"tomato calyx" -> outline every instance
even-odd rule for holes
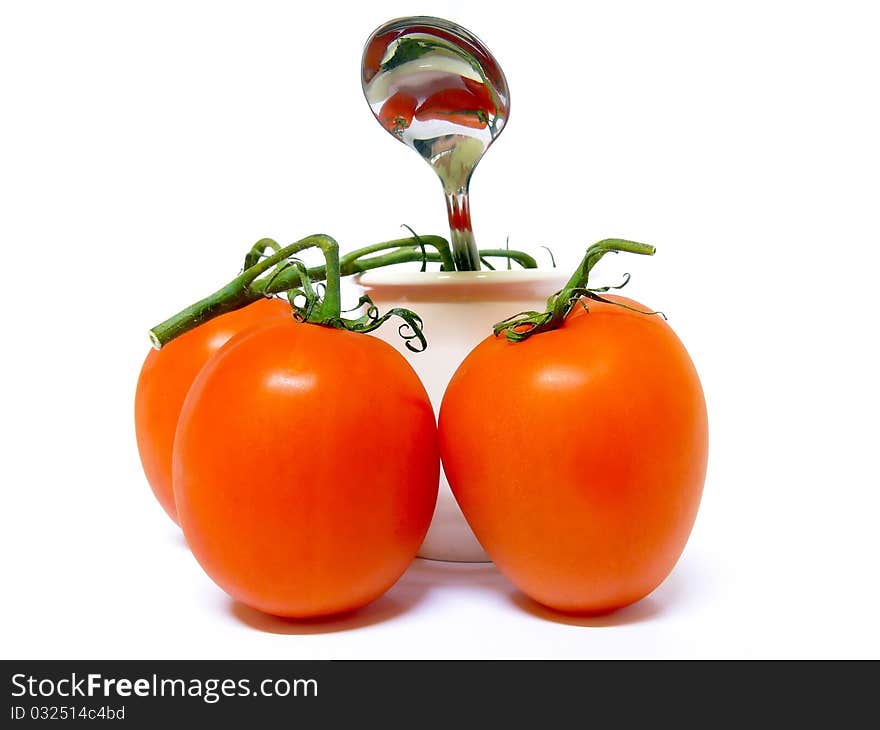
[[[563,288],[549,297],[546,311],[523,311],[494,324],[493,332],[497,336],[504,335],[509,342],[521,342],[535,335],[560,328],[572,310],[579,304],[589,311],[586,299],[615,305],[641,314],[666,316],[660,311],[644,311],[630,306],[624,303],[605,298],[602,294],[623,288],[630,281],[630,275],[626,274],[622,283],[615,286],[589,287],[589,279],[592,269],[605,254],[623,252],[645,255],[653,255],[656,250],[654,246],[621,239],[605,239],[590,246],[577,269]]]
[[[355,318],[344,318],[339,302],[339,289],[340,285],[338,248],[323,248],[327,260],[326,284],[313,281],[307,268],[300,259],[289,258],[279,264],[273,278],[292,266],[299,274],[300,287],[292,288],[286,293],[297,321],[358,333],[368,333],[377,329],[394,316],[398,317],[404,321],[398,328],[399,335],[404,339],[406,348],[416,353],[427,349],[427,342],[423,332],[423,321],[417,313],[405,308],[393,308],[382,315],[369,296],[362,295],[352,311],[363,310],[363,315]]]
[[[390,132],[398,137],[402,137],[403,133],[411,124],[418,105],[418,100],[410,94],[398,91],[386,100],[379,112],[378,117],[381,124]]]

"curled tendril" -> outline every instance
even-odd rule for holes
[[[555,257],[551,249],[547,246],[542,245],[538,247],[545,249],[548,253],[550,257],[551,261],[552,268],[557,268]]]
[[[428,257],[425,245],[421,238],[414,230],[414,229],[407,224],[402,224],[402,226],[408,230],[416,241],[420,249],[422,257],[420,272],[426,272],[427,270]]]
[[[264,291],[269,292],[272,284],[279,274],[290,268],[298,268],[297,265],[302,263],[297,259],[291,259],[280,262],[265,279]],[[271,296],[271,294],[267,294],[267,296]]]
[[[354,309],[365,308],[362,317],[350,319],[339,317],[328,323],[335,327],[353,332],[368,333],[377,329],[394,316],[398,317],[404,321],[398,328],[399,335],[404,339],[406,348],[414,352],[423,352],[427,347],[427,342],[423,332],[423,322],[420,316],[410,310],[402,308],[394,308],[381,315],[379,309],[367,295],[362,295]]]
[[[246,255],[244,261],[243,270],[246,270],[257,264],[260,260],[268,255],[268,250],[276,253],[281,250],[280,246],[274,239],[268,238],[263,238],[256,242]]]
[[[288,269],[293,268],[298,272],[300,279],[300,287],[293,288],[288,291],[288,298],[292,305],[297,297],[301,296],[305,298],[309,309],[314,305],[318,298],[315,292],[305,264],[299,259],[293,257],[282,262],[277,266],[266,280],[266,284],[263,290],[268,290],[275,278]]]
[[[394,308],[382,315],[369,296],[363,295],[353,309],[343,311],[352,312],[363,309],[363,314],[359,317],[346,318],[337,314],[327,314],[322,311],[323,297],[327,288],[320,282],[314,284],[304,263],[296,258],[284,263],[297,269],[300,277],[300,287],[289,290],[288,297],[296,319],[302,322],[308,322],[351,332],[368,333],[377,329],[394,316],[401,318],[404,322],[398,328],[398,332],[405,341],[406,348],[416,353],[427,349],[427,341],[423,333],[423,321],[417,314],[408,309]],[[306,301],[302,304],[296,303],[300,297]]]

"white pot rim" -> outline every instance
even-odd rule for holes
[[[508,286],[513,283],[545,282],[558,280],[565,281],[569,275],[559,269],[520,269],[507,269],[447,272],[443,271],[431,271],[427,272],[383,269],[378,269],[361,273],[356,276],[356,280],[365,287],[380,286],[419,286],[428,285],[453,286],[460,285],[489,287],[494,286]]]
[[[355,277],[358,285],[375,300],[472,302],[477,301],[513,301],[523,299],[544,299],[561,288],[570,276],[559,269],[546,270],[536,269],[501,269],[493,271],[489,270],[456,272],[432,272],[379,270],[365,272]]]

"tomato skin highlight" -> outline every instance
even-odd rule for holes
[[[138,449],[144,472],[157,500],[172,520],[178,522],[173,492],[172,475],[172,451],[174,436],[184,399],[198,373],[213,355],[233,336],[270,318],[287,316],[292,319],[292,310],[288,303],[279,299],[263,299],[238,310],[217,317],[184,334],[166,345],[160,350],[151,349],[144,361],[137,384],[135,399],[135,426]]]
[[[373,601],[393,585],[411,563],[429,527],[438,490],[439,452],[434,414],[421,381],[402,356],[378,338],[285,320],[271,323],[232,339],[200,373],[185,402],[174,446],[174,486],[181,525],[192,552],[210,577],[233,598],[264,613],[304,619],[351,611]]]
[[[708,426],[704,397],[698,375],[684,346],[661,317],[631,312],[613,305],[589,301],[589,314],[577,306],[562,327],[516,344],[492,335],[474,349],[452,378],[441,407],[439,429],[443,466],[453,491],[474,532],[498,568],[524,593],[550,608],[569,613],[604,613],[630,604],[649,594],[672,570],[686,544],[698,510],[707,466]],[[634,301],[609,294],[607,298],[646,310]]]

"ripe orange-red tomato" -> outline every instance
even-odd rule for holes
[[[184,404],[174,446],[174,485],[180,523],[193,554],[211,578],[230,595],[245,604],[270,614],[302,618],[345,612],[368,604],[392,586],[412,561],[431,521],[438,488],[439,452],[434,414],[422,383],[405,359],[387,344],[371,336],[289,321],[270,323],[232,339],[199,374]]]
[[[279,299],[262,299],[248,306],[217,317],[182,335],[159,350],[151,350],[144,361],[138,381],[135,400],[135,423],[138,448],[143,468],[155,496],[172,520],[178,522],[172,487],[172,446],[180,411],[187,393],[195,378],[213,354],[233,336],[270,318],[285,316],[292,319],[292,310],[288,303]]]
[[[486,94],[477,95],[468,88],[447,88],[436,92],[424,100],[414,112],[416,118],[422,121],[447,119],[461,125],[473,128],[486,128],[490,111],[494,111],[494,107]]]
[[[467,519],[489,556],[512,582],[533,599],[557,610],[576,613],[602,613],[622,607],[647,595],[667,577],[682,552],[696,516],[706,472],[708,440],[707,414],[700,381],[687,351],[663,318],[631,312],[619,306],[589,301],[589,314],[577,306],[560,329],[541,333],[517,344],[492,335],[476,347],[456,372],[444,396],[439,421],[441,452],[446,476]],[[607,297],[643,309],[642,305],[622,297]]]
[[[402,91],[398,91],[387,99],[381,108],[378,117],[385,128],[394,133],[402,134],[403,130],[409,127],[412,121],[418,102],[416,98]]]

